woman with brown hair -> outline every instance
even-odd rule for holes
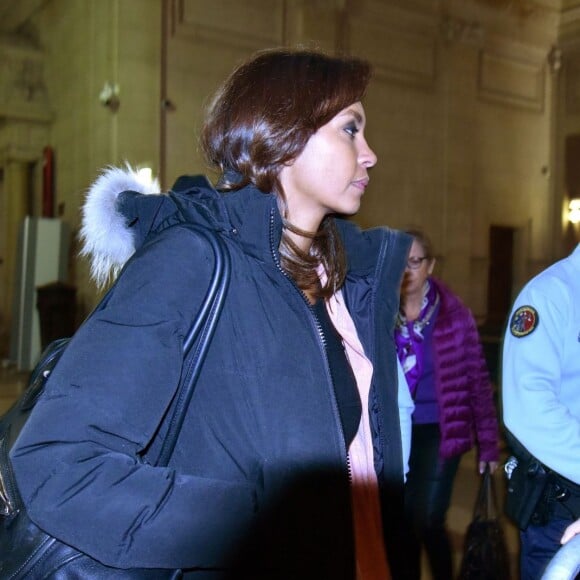
[[[366,118],[362,102],[370,77],[369,64],[356,58],[328,56],[314,51],[273,50],[260,53],[236,69],[219,90],[208,111],[200,142],[209,162],[221,176],[215,188],[204,178],[180,177],[170,195],[139,195],[140,187],[122,170],[109,170],[92,186],[84,211],[85,252],[93,256],[93,275],[103,282],[120,265],[110,248],[125,257],[135,251],[123,270],[105,309],[90,317],[70,343],[12,456],[19,485],[31,517],[38,526],[110,567],[182,568],[188,578],[388,579],[382,526],[398,508],[404,473],[401,429],[409,409],[399,411],[397,361],[392,335],[400,282],[411,239],[386,227],[364,233],[342,216],[356,215],[377,158],[364,137]],[[160,429],[182,371],[181,341],[201,302],[212,267],[211,253],[202,243],[191,243],[176,225],[183,221],[203,225],[226,242],[232,269],[228,293],[169,467],[159,468],[134,460]],[[116,241],[130,244],[120,253]]]

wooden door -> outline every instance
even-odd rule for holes
[[[514,228],[510,227],[491,225],[489,236],[489,256],[490,260],[488,280],[488,317],[485,326],[500,333],[504,328],[511,308],[512,296],[513,272],[514,232]]]

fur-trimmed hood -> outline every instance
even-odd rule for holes
[[[180,222],[187,222],[201,224],[216,231],[231,230],[229,211],[225,209],[224,196],[218,192],[204,175],[184,175],[179,177],[168,192],[161,192],[157,179],[146,179],[127,163],[124,168],[112,167],[105,168],[88,191],[82,210],[81,245],[81,256],[89,258],[91,276],[100,289],[116,278],[123,266],[133,254],[151,235]],[[247,193],[239,197],[245,209]],[[259,238],[266,238],[262,232]]]
[[[88,191],[82,209],[82,223],[80,235],[82,245],[80,255],[90,259],[91,276],[100,288],[116,277],[122,267],[135,251],[136,247],[135,232],[130,226],[120,206],[120,194],[124,192],[133,192],[137,194],[159,194],[160,188],[157,179],[147,179],[128,164],[124,168],[110,167],[104,169]],[[159,203],[159,196],[154,196]]]
[[[248,254],[272,263],[271,236],[276,240],[272,246],[277,248],[282,232],[282,223],[275,194],[266,194],[251,186],[227,193],[218,192],[204,175],[186,175],[179,177],[168,193],[160,192],[158,181],[144,181],[136,170],[127,165],[123,168],[107,167],[90,188],[82,209],[81,248],[80,254],[90,260],[91,276],[101,289],[116,277],[125,263],[150,235],[179,222],[185,222],[201,224],[217,232],[233,232],[238,242]]]

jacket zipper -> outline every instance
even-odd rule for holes
[[[282,267],[274,243],[274,210],[270,211],[270,226],[269,230],[270,236],[270,245],[271,253],[277,268],[299,294],[307,307],[310,314],[311,320],[315,327],[319,345],[322,353],[327,379],[327,384],[330,385],[332,407],[336,425],[339,427],[339,438],[341,451],[345,460],[350,483],[352,483],[352,471],[345,440],[341,425],[342,425],[338,408],[333,380],[330,371],[330,365],[328,360],[326,340],[319,321],[315,313],[312,305],[303,291],[299,288]]]

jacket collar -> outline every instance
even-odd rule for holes
[[[277,257],[277,251],[282,233],[282,222],[275,194],[264,193],[253,186],[247,186],[239,190],[225,193],[217,192],[204,177],[190,178],[186,188],[178,181],[171,192],[183,202],[183,212],[186,220],[201,221],[219,231],[227,232],[239,242],[245,252],[263,262],[270,263]]]

